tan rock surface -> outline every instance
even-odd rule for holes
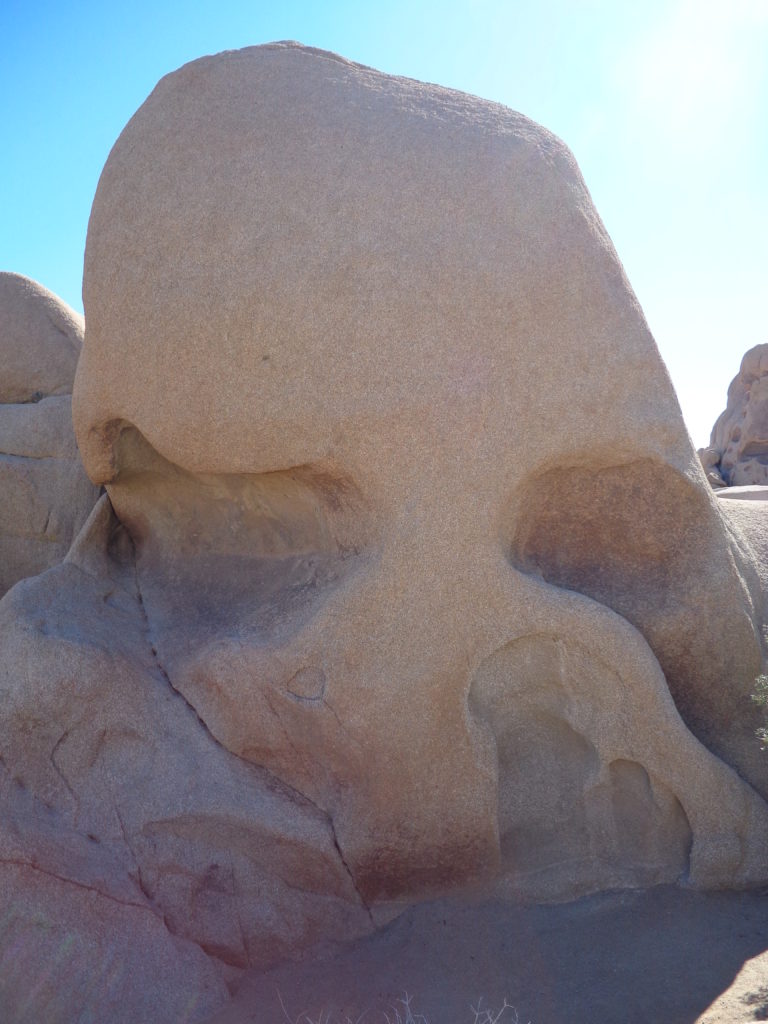
[[[0,596],[19,580],[41,572],[62,560],[97,499],[98,491],[85,476],[76,446],[71,417],[71,391],[83,335],[83,319],[51,293],[33,281],[16,274],[0,273],[0,492]]]
[[[728,388],[727,406],[714,425],[708,449],[703,450],[711,462],[716,454],[719,461],[713,467],[728,486],[768,485],[768,343],[752,347],[743,357],[739,372]]]
[[[730,487],[719,493],[724,517],[742,545],[746,545],[747,556],[755,566],[760,579],[763,596],[763,608],[762,615],[764,640],[768,644],[768,581],[768,487]]]
[[[507,109],[461,94],[381,74],[318,51],[279,43],[197,61],[164,79],[122,133],[103,171],[89,226],[84,285],[87,329],[74,398],[76,432],[87,470],[108,491],[63,567],[16,588],[1,607],[7,641],[0,748],[27,788],[79,832],[114,850],[172,935],[195,942],[228,971],[269,962],[316,940],[361,932],[417,899],[464,885],[532,899],[561,899],[597,889],[684,880],[701,887],[748,886],[768,876],[768,778],[753,731],[760,719],[748,696],[761,664],[761,592],[749,547],[727,529],[690,446],[669,378],[569,151],[549,133]]]
[[[0,272],[0,333],[3,371],[0,380],[0,402],[16,404],[34,402],[45,396],[70,394],[82,342],[84,327],[83,318],[42,285],[18,274]]]
[[[203,59],[164,79],[124,131],[103,172],[90,221],[84,284],[88,331],[76,389],[76,428],[88,471],[107,486],[118,515],[136,538],[147,609],[167,671],[225,746],[270,765],[336,814],[361,870],[383,843],[397,892],[396,850],[416,864],[459,842],[449,862],[494,860],[493,746],[465,711],[468,678],[493,651],[542,629],[590,641],[623,627],[537,576],[596,598],[638,626],[659,658],[682,715],[700,738],[766,789],[765,768],[753,746],[748,691],[761,663],[752,606],[711,499],[704,489],[667,374],[568,150],[549,133],[505,108],[439,88],[397,79],[294,45],[274,45]],[[451,813],[425,802],[413,755],[434,762],[439,749],[443,778],[462,779]],[[290,679],[310,669],[326,679],[323,700],[292,699]],[[283,609],[263,560],[283,571],[289,594],[310,594],[312,605]],[[382,745],[379,722],[390,721],[394,735]],[[299,577],[292,560],[312,558]]]
[[[764,501],[768,500],[768,486],[762,485],[744,485],[725,488],[721,488],[718,492],[718,498],[722,499],[735,500]]]

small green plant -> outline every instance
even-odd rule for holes
[[[751,696],[752,701],[765,708],[768,708],[768,674],[759,674],[755,681],[755,689]],[[756,735],[760,741],[763,750],[768,749],[768,727],[761,727],[756,730]]]

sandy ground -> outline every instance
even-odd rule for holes
[[[209,1024],[275,1024],[356,1022],[362,1016],[366,1024],[387,1024],[383,1015],[407,992],[414,1012],[424,1014],[430,1024],[474,1024],[471,1005],[499,1009],[505,999],[515,1007],[520,1024],[716,1024],[768,1020],[768,891],[745,893],[700,893],[664,886],[648,891],[600,894],[565,905],[524,907],[496,901],[473,905],[448,900],[412,908],[380,931],[328,958],[311,960],[245,976],[230,1005]],[[515,1012],[507,1009],[499,1024],[514,1024]]]

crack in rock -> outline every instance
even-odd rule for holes
[[[73,802],[75,810],[75,816],[74,820],[76,825],[80,812],[80,801],[78,796],[72,787],[61,768],[56,759],[56,753],[71,733],[67,727],[62,733],[52,749],[49,756],[50,762]]]
[[[195,707],[173,683],[159,656],[141,587],[138,567],[137,546],[126,526],[126,533],[131,545],[135,592],[144,625],[145,636],[158,672],[171,690],[181,700],[212,742],[230,757],[234,757],[249,768],[266,775],[282,790],[298,803],[306,802],[314,808],[327,823],[334,848],[355,892],[371,923],[375,924],[370,907],[361,892],[350,867],[342,851],[331,814],[304,793],[296,789],[262,765],[257,765],[242,758],[227,748],[212,732]],[[323,700],[323,705],[328,706],[327,701]],[[335,716],[335,711],[330,709]]]
[[[10,858],[0,857],[0,865],[12,866],[30,870],[61,882],[98,895],[121,906],[136,908],[150,913],[157,918],[157,914],[152,907],[145,903],[128,900],[124,900],[104,891],[97,886],[88,884],[44,868],[39,865],[20,858]]]

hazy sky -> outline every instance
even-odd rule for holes
[[[80,311],[82,261],[89,209],[101,169],[118,132],[163,74],[202,54],[279,39],[297,39],[389,72],[436,82],[497,100],[539,121],[563,138],[572,149],[642,305],[671,374],[694,442],[704,444],[744,350],[768,339],[768,0],[467,0],[367,2],[264,2],[135,0],[122,4],[91,0],[0,0],[0,267],[33,276]]]

